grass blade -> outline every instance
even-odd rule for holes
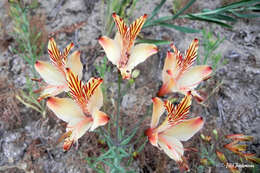
[[[153,11],[152,10],[151,16],[147,19],[146,23],[153,19],[156,14],[157,16],[157,14],[166,1],[167,0],[161,0],[160,5],[159,3]]]
[[[150,21],[145,23],[143,27],[144,28],[154,26],[158,24],[158,23],[165,22],[167,21],[176,19],[180,15],[192,5],[196,0],[190,0],[182,9],[175,14],[176,15],[162,17],[156,20]]]
[[[165,40],[161,40],[149,39],[139,39],[135,41],[137,42],[135,43],[147,43],[154,44],[158,46],[159,45],[167,45],[172,43],[172,41]]]
[[[162,26],[175,29],[176,30],[187,33],[198,33],[201,31],[199,30],[187,27],[180,26],[172,24],[165,23],[161,23],[158,25]]]

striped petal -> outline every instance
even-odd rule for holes
[[[95,111],[100,109],[102,107],[103,103],[103,96],[102,91],[100,86],[102,82],[102,79],[100,78],[91,78],[87,84],[85,85],[88,86],[89,97],[87,107],[87,109],[92,116]]]
[[[121,18],[114,12],[112,15],[113,18],[116,24],[117,29],[121,36],[124,36],[127,31],[128,28],[123,19]]]
[[[73,54],[71,54],[67,62],[67,67],[71,69],[77,76],[78,74],[79,79],[83,78],[82,77],[82,74],[83,66],[80,59],[80,51],[77,51],[73,52]]]
[[[177,139],[171,136],[167,136],[159,135],[158,139],[158,143],[159,145],[163,150],[169,157],[177,162],[182,162],[182,157],[184,153],[184,151],[182,143]]]
[[[49,97],[47,100],[47,106],[54,112],[57,117],[70,124],[75,124],[79,121],[85,116],[80,107],[71,99],[67,98]]]
[[[127,35],[125,37],[127,38],[128,36],[128,42],[129,40],[128,47],[130,49],[134,43],[135,40],[137,36],[140,32],[148,16],[146,15],[148,14],[144,14],[144,15],[135,20],[130,26],[127,32]]]
[[[157,97],[156,97],[152,99],[153,103],[153,109],[152,118],[150,126],[151,128],[155,128],[158,125],[159,121],[159,120],[161,116],[164,112],[165,111],[164,102],[160,99]]]
[[[212,68],[210,66],[204,65],[200,65],[202,66],[197,66],[190,68],[191,69],[184,73],[183,74],[177,82],[177,85],[180,90],[190,90],[196,87],[200,82],[209,77],[209,76],[212,72]]]
[[[182,141],[186,141],[189,139],[203,127],[204,123],[204,121],[202,117],[198,117],[187,120],[184,120],[179,123],[178,124],[171,127],[164,131],[163,134],[166,136],[170,136]]]
[[[177,106],[175,106],[170,102],[168,100],[165,102],[165,106],[167,110],[168,114],[168,123],[169,125],[173,125],[179,122],[180,121],[182,121],[187,118],[191,104],[192,100],[192,97],[190,92],[187,93],[187,94]]]
[[[109,61],[111,61],[113,64],[118,66],[119,58],[120,60],[120,52],[121,48],[120,47],[120,43],[119,43],[116,41],[105,36],[103,36],[99,38],[99,42],[100,44],[103,48]]]
[[[59,50],[55,41],[53,38],[50,38],[48,44],[48,51],[50,58],[54,64],[57,64],[55,65],[59,66],[63,65],[63,58],[60,51]]]
[[[134,46],[130,54],[130,57],[126,68],[130,71],[136,66],[141,63],[143,62],[149,57],[154,54],[158,52],[158,47],[157,49],[156,45],[150,44],[138,44]]]
[[[96,128],[100,126],[104,126],[109,120],[110,119],[108,115],[107,115],[103,112],[96,109],[95,109],[93,113],[92,112],[93,121],[93,125],[91,127],[90,131],[92,131],[96,129]]]
[[[64,74],[60,71],[54,66],[47,62],[43,61],[36,61],[35,66],[36,71],[37,71],[44,80],[47,83],[51,85],[62,85],[66,84],[66,80]]]
[[[195,38],[190,45],[185,54],[185,59],[183,59],[183,62],[182,69],[181,69],[183,72],[187,70],[192,66],[195,61],[197,57],[198,45],[198,39]]]

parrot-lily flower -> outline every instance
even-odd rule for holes
[[[121,18],[115,13],[113,13],[112,16],[116,24],[118,32],[116,34],[115,39],[111,39],[105,36],[101,36],[99,39],[99,43],[103,48],[105,52],[107,57],[120,71],[123,79],[129,79],[131,76],[131,72],[134,67],[143,62],[150,56],[158,52],[158,50],[156,46],[152,44],[140,44],[134,45],[135,40],[141,29],[146,20],[147,16],[146,14],[137,19],[128,27],[125,23],[122,18]]]
[[[103,97],[102,92],[100,86],[103,80],[100,78],[92,78],[84,85],[77,75],[76,77],[71,70],[67,67],[67,79],[68,85],[70,89],[70,93],[73,99],[67,98],[49,97],[47,101],[47,106],[55,113],[57,117],[68,123],[67,126],[65,135],[63,135],[65,139],[63,147],[65,151],[69,150],[74,143],[89,130],[92,131],[98,127],[105,125],[109,121],[109,117],[103,112],[99,111],[103,104]]]
[[[36,70],[47,84],[47,86],[43,87],[39,90],[37,92],[41,92],[41,94],[37,101],[39,101],[45,98],[50,96],[54,96],[64,91],[66,92],[69,91],[69,87],[67,86],[66,77],[66,69],[67,67],[71,68],[74,73],[78,75],[81,80],[83,66],[80,60],[80,52],[76,51],[71,54],[69,58],[68,59],[68,55],[70,51],[73,47],[73,43],[69,44],[64,50],[63,53],[60,52],[53,38],[52,37],[49,41],[48,46],[48,52],[52,63],[51,63],[44,61],[36,61],[35,66]]]
[[[204,121],[202,117],[198,117],[187,119],[187,118],[191,104],[192,95],[189,91],[187,94],[178,105],[174,105],[168,100],[164,102],[157,97],[153,98],[153,111],[151,123],[149,127],[145,132],[151,144],[163,150],[170,158],[175,160],[181,166],[185,160],[183,156],[184,150],[182,143],[179,141],[186,141],[189,139],[203,127]],[[162,114],[163,114],[166,108],[168,114],[166,118],[161,125],[158,126],[159,120]]]
[[[203,102],[203,98],[195,91],[196,86],[202,81],[208,79],[212,71],[211,67],[207,65],[200,65],[192,67],[193,64],[196,59],[197,55],[198,47],[198,39],[194,39],[185,54],[185,58],[183,58],[181,54],[173,44],[172,43],[171,48],[175,51],[173,52],[168,51],[167,54],[164,65],[163,69],[162,74],[163,85],[162,86],[157,94],[158,96],[162,96],[171,92],[177,92],[181,93],[185,95],[187,92],[191,91],[191,94],[198,100]]]

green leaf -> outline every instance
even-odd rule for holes
[[[243,14],[232,11],[232,14],[238,17],[243,18],[255,18],[260,17],[260,14]]]
[[[158,46],[159,45],[167,45],[172,43],[172,41],[165,40],[161,40],[147,39],[139,39],[135,41],[137,42],[135,43],[145,43],[154,44]]]
[[[138,128],[135,128],[132,133],[131,135],[130,135],[119,144],[122,145],[123,145],[123,146],[129,143],[132,138],[133,138],[136,133]]]
[[[173,20],[179,17],[179,15],[180,15],[192,5],[196,0],[190,0],[182,9],[175,14],[176,15],[162,17],[156,20],[146,22],[143,27],[144,28],[148,27],[155,26],[159,23],[164,22],[171,20]]]
[[[164,23],[159,23],[158,25],[170,28],[172,28],[179,31],[187,33],[198,33],[201,31],[199,30],[187,27],[180,26],[172,24]]]
[[[159,11],[166,1],[167,0],[161,0],[161,1],[152,12],[150,17],[146,20],[146,23],[153,19],[154,17]]]
[[[225,27],[232,28],[231,26],[225,23],[221,20],[214,18],[206,16],[196,16],[192,14],[188,14],[189,17],[194,20],[200,20],[210,22],[216,23]]]

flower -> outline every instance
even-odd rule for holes
[[[164,65],[163,69],[162,74],[163,85],[162,86],[157,94],[158,96],[162,96],[171,92],[179,92],[185,95],[187,92],[191,91],[191,93],[197,100],[202,101],[203,99],[195,90],[196,86],[202,81],[208,79],[212,71],[212,70],[211,66],[205,65],[192,66],[195,60],[196,60],[198,47],[198,39],[194,39],[185,54],[185,58],[182,58],[182,56],[175,46],[172,44],[171,46],[174,51],[174,53],[168,51],[167,54]]]
[[[189,91],[187,94],[178,105],[174,105],[168,100],[164,102],[157,97],[153,98],[153,111],[151,123],[149,127],[145,132],[151,144],[163,150],[170,158],[174,160],[181,166],[185,160],[183,156],[184,150],[182,143],[179,141],[186,141],[189,139],[203,127],[204,121],[202,117],[198,117],[187,119],[188,114],[190,109],[192,96]],[[168,113],[166,118],[161,125],[158,126],[159,120],[162,114],[164,113],[165,109],[166,109]]]
[[[68,123],[67,125],[66,132],[64,136],[65,139],[63,147],[65,151],[69,150],[74,143],[89,130],[92,131],[98,127],[105,125],[109,121],[109,117],[103,112],[98,110],[103,106],[103,97],[102,92],[100,86],[103,80],[100,78],[92,78],[84,85],[80,79],[67,67],[67,80],[71,95],[73,99],[67,98],[49,97],[47,100],[47,106],[55,113],[57,117]]]
[[[131,72],[134,67],[143,62],[150,56],[158,52],[158,50],[156,46],[152,44],[140,44],[134,45],[135,40],[141,29],[146,20],[147,16],[146,14],[137,19],[128,27],[125,23],[122,18],[121,18],[115,13],[113,13],[112,16],[116,24],[118,31],[116,34],[115,39],[111,39],[105,36],[101,36],[99,39],[99,42],[103,48],[106,54],[108,59],[120,70],[123,79],[129,79],[131,76]]]
[[[36,61],[35,66],[36,70],[47,84],[48,85],[41,88],[37,92],[41,91],[41,94],[37,101],[39,101],[50,96],[54,96],[64,91],[66,92],[70,89],[67,85],[66,78],[66,69],[67,67],[71,68],[73,72],[77,74],[81,79],[82,75],[82,72],[83,66],[80,60],[80,52],[76,51],[71,54],[69,58],[67,58],[70,51],[73,47],[73,43],[71,43],[64,49],[63,53],[60,52],[53,38],[52,37],[49,41],[48,46],[48,52],[52,63],[51,63],[44,61]]]

